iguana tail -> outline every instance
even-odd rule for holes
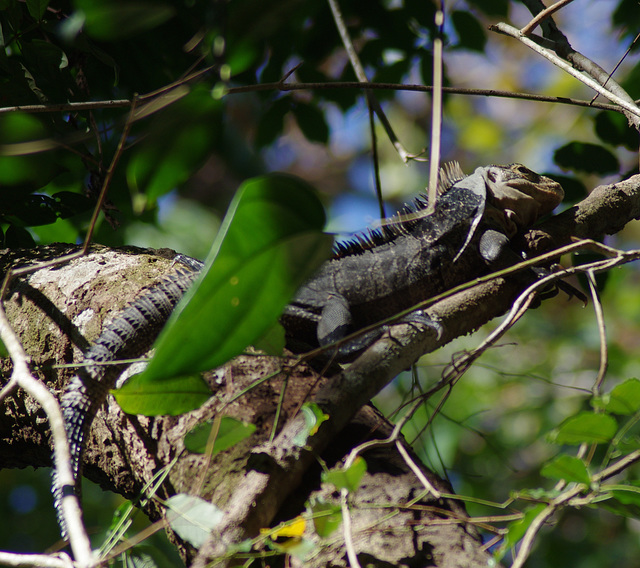
[[[105,328],[97,340],[85,353],[83,366],[67,385],[60,400],[71,453],[71,462],[75,483],[74,488],[64,487],[58,481],[57,471],[53,472],[52,488],[55,508],[63,539],[68,535],[62,512],[61,502],[64,495],[71,490],[80,495],[81,462],[86,440],[94,418],[121,374],[128,364],[108,364],[120,360],[138,357],[148,351],[164,326],[173,310],[186,291],[196,278],[203,265],[199,261],[180,255],[175,259],[181,263],[176,272],[150,288],[123,311]]]

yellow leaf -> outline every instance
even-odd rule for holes
[[[273,540],[280,537],[289,538],[300,538],[304,533],[306,526],[306,522],[304,518],[299,516],[294,519],[284,524],[279,528],[274,530],[270,529],[261,529],[260,531],[262,535],[268,534]]]

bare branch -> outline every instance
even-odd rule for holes
[[[50,391],[30,373],[27,356],[17,336],[8,322],[4,309],[0,305],[0,335],[13,362],[12,380],[34,398],[41,406],[45,412],[49,421],[54,449],[54,462],[58,483],[63,487],[74,487],[74,482],[69,447],[62,415],[58,402]],[[74,557],[79,567],[86,567],[94,565],[94,561],[90,543],[82,522],[82,515],[79,501],[74,492],[70,491],[63,495],[61,506],[61,513],[64,519]]]

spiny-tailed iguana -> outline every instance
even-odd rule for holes
[[[349,243],[337,245],[334,257],[325,263],[311,280],[301,287],[280,318],[286,332],[288,348],[299,353],[314,347],[331,344],[351,332],[394,315],[444,291],[488,272],[492,266],[517,261],[518,257],[508,246],[510,238],[520,230],[531,226],[539,217],[552,211],[562,200],[564,193],[559,183],[519,165],[481,167],[466,177],[458,165],[447,165],[441,172],[438,199],[434,213],[426,214],[426,200],[420,197],[396,216],[383,221],[380,228],[361,235]],[[177,303],[202,268],[201,262],[179,255],[176,273],[150,288],[119,315],[85,353],[83,369],[69,382],[62,397],[62,407],[72,454],[72,464],[77,486],[85,440],[95,416],[125,365],[109,366],[96,364],[141,356],[149,349]],[[62,531],[66,533],[60,509],[61,497],[75,488],[59,486],[54,475],[53,491]],[[338,358],[346,358],[376,338],[369,335],[338,352]]]

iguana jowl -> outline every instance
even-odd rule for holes
[[[421,197],[398,215],[383,222],[380,228],[361,235],[350,243],[337,245],[335,256],[324,264],[312,279],[301,287],[281,317],[289,348],[295,352],[333,343],[351,332],[394,315],[444,291],[488,272],[492,265],[511,262],[519,258],[508,247],[509,239],[520,230],[531,226],[540,216],[551,212],[565,195],[559,184],[518,164],[507,166],[490,166],[478,168],[466,177],[457,165],[447,166],[441,173],[439,196],[434,213],[425,215],[426,203]],[[171,312],[202,267],[200,262],[182,257],[174,274],[148,290],[116,317],[84,355],[85,367],[69,383],[62,397],[62,406],[72,453],[72,463],[77,485],[85,441],[94,418],[125,365],[107,366],[95,364],[140,356],[148,350],[166,322]],[[65,492],[74,489],[59,486],[54,476],[53,491],[62,531],[66,532],[60,510],[60,501]],[[350,356],[376,337],[369,335],[338,352],[338,358]]]

